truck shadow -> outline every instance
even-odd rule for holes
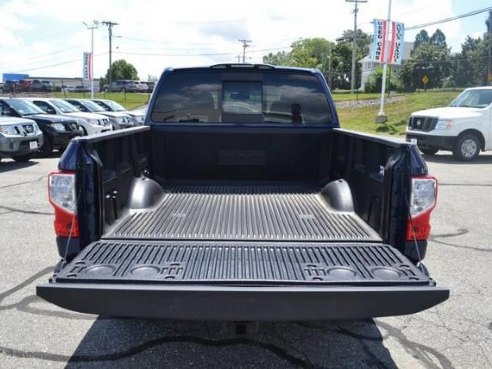
[[[450,164],[457,165],[473,165],[488,164],[492,164],[492,156],[488,153],[481,153],[475,161],[469,162],[460,161],[455,159],[451,153],[442,152],[435,155],[422,155],[427,162],[436,163]]]
[[[280,322],[276,323],[266,322],[239,326],[224,322],[189,322],[158,320],[128,319],[113,319],[100,317],[94,323],[85,336],[68,362],[66,368],[163,368],[306,368],[371,368],[375,367],[398,368],[383,343],[382,334],[373,320],[328,322]],[[244,329],[244,334],[238,334],[237,328]]]
[[[18,169],[27,168],[38,164],[38,162],[35,158],[27,162],[17,162],[13,160],[7,159],[3,159],[0,163],[0,173],[2,173],[16,170]]]

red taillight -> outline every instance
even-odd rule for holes
[[[79,231],[77,215],[75,189],[75,174],[72,172],[54,172],[49,174],[48,183],[49,200],[55,211],[55,219],[54,223],[56,236],[71,237],[75,238],[79,237]]]
[[[426,240],[429,236],[431,228],[430,223],[430,215],[433,209],[435,208],[437,199],[437,179],[431,176],[412,177],[412,188],[410,204],[409,203],[410,216],[407,222],[406,241],[422,240]]]
[[[55,211],[55,215],[54,226],[56,235],[65,237],[78,238],[79,234],[78,220],[76,215],[72,214],[66,212],[54,205]]]

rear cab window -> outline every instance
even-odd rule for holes
[[[334,123],[334,116],[321,82],[315,74],[309,72],[284,70],[242,70],[187,69],[175,70],[167,74],[157,93],[151,116],[152,121],[156,123],[237,123],[327,125]]]

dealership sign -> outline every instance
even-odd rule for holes
[[[92,57],[92,53],[88,52],[84,52],[83,55],[83,74],[82,78],[85,80],[91,80],[92,78],[92,65],[91,61]]]
[[[385,63],[386,61],[390,64],[401,64],[403,54],[404,38],[404,24],[390,21],[374,19],[374,39],[372,44],[370,57],[372,61],[380,63]],[[387,36],[388,30],[389,28],[389,39]],[[385,55],[387,51],[388,55]]]

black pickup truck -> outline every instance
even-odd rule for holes
[[[80,312],[121,316],[216,320],[298,320],[363,318],[415,313],[447,300],[450,290],[437,286],[421,262],[426,252],[430,214],[436,203],[437,184],[414,144],[340,129],[335,107],[323,75],[317,70],[242,64],[205,67],[165,70],[151,98],[145,126],[74,139],[60,160],[59,171],[49,175],[49,198],[55,210],[55,227],[60,260],[49,283],[37,286],[37,295],[57,305]]]

